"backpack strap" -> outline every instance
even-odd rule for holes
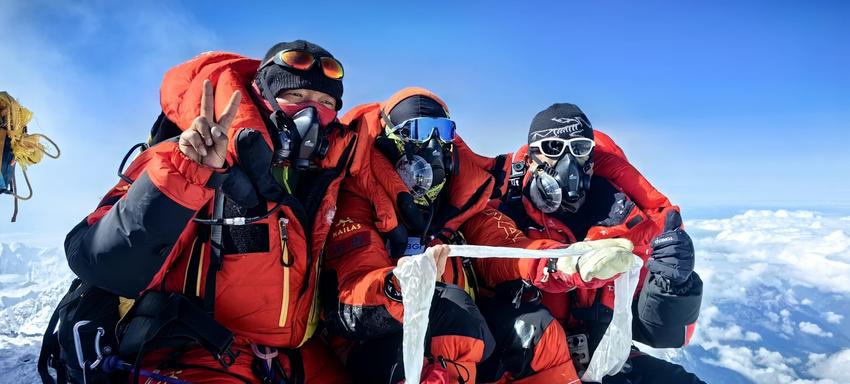
[[[222,252],[223,243],[222,239],[223,225],[212,225],[209,230],[210,238],[210,260],[206,278],[204,296],[204,309],[211,317],[214,315],[215,307],[216,281],[217,273],[221,268],[223,259]],[[224,201],[224,194],[220,189],[216,189],[213,203],[212,220],[223,219]]]
[[[66,383],[66,373],[64,369],[64,364],[54,364],[54,362],[58,362],[60,351],[58,336],[54,331],[59,319],[59,311],[54,311],[50,319],[42,339],[42,344],[37,364],[37,370],[41,379],[44,384],[53,384],[55,383],[62,384]],[[48,368],[49,365],[55,367],[57,374],[56,380],[49,375]]]
[[[181,294],[156,291],[148,291],[137,301],[132,310],[132,319],[126,326],[126,330],[119,346],[119,355],[123,357],[136,356],[131,367],[135,381],[141,373],[140,366],[141,358],[147,350],[161,348],[180,348],[190,343],[198,343],[226,368],[233,364],[236,358],[231,348],[234,338],[233,333],[217,322],[190,298]]]
[[[60,346],[58,336],[56,332],[56,327],[58,323],[62,308],[70,302],[79,298],[83,290],[77,290],[82,284],[82,280],[76,278],[72,282],[66,294],[60,302],[51,317],[43,335],[42,344],[37,364],[37,370],[41,379],[44,384],[63,384],[67,383],[67,371],[63,362],[60,361]],[[50,376],[48,370],[48,366],[52,366],[56,371],[56,379]]]
[[[147,143],[146,141],[147,146],[153,146],[161,142],[178,136],[182,134],[182,130],[173,122],[169,119],[164,112],[161,112],[157,119],[152,126]]]
[[[128,323],[119,347],[121,356],[136,355],[132,366],[134,382],[137,382],[140,372],[139,366],[142,356],[147,349],[196,342],[209,352],[226,368],[233,364],[236,358],[231,348],[234,338],[233,333],[214,319],[216,283],[217,272],[222,268],[222,232],[223,226],[214,224],[207,230],[201,231],[195,243],[202,244],[210,240],[210,256],[202,301],[193,295],[153,291],[146,292],[134,305],[130,322]],[[223,218],[224,194],[217,188],[213,202],[212,217],[214,220]]]

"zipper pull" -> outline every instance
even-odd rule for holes
[[[280,233],[281,239],[285,241],[288,238],[287,227],[289,220],[285,218],[281,217],[279,220]]]
[[[287,243],[288,235],[287,228],[288,220],[282,217],[279,219],[279,223],[281,242],[281,254],[280,263],[285,267],[291,267],[292,263],[289,259],[288,245]]]

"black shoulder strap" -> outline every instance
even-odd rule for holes
[[[210,235],[210,260],[206,278],[204,296],[204,308],[209,315],[213,316],[215,308],[216,280],[217,272],[221,269],[222,261],[222,245],[223,247],[222,237],[223,225],[212,225],[209,231]],[[217,220],[223,218],[224,200],[224,195],[219,188],[217,189],[214,196],[212,219]]]
[[[506,174],[504,170],[505,163],[509,160],[507,155],[500,155],[496,157],[494,165],[490,170],[491,175],[495,178],[496,186],[493,190],[490,197],[492,199],[499,198],[508,192],[503,189],[504,182],[506,177],[510,180],[511,175]],[[507,189],[510,189],[510,184],[508,184]]]
[[[525,233],[529,228],[538,227],[529,216],[524,207],[521,198],[515,199],[506,198],[501,200],[498,209],[502,213],[512,220],[513,220],[517,227]]]
[[[312,231],[312,221],[320,206],[329,185],[341,175],[347,171],[353,159],[352,155],[358,138],[356,133],[349,142],[338,161],[337,165],[333,168],[324,172],[313,181],[314,185],[304,205],[307,215],[307,219],[311,221],[303,224],[308,232]],[[299,291],[298,297],[303,296],[306,292],[307,288],[310,284],[312,265],[314,261],[314,256],[312,251],[307,251],[306,267],[303,282]],[[306,238],[308,240],[307,244],[308,250],[311,246],[312,236],[308,234]]]
[[[58,337],[54,331],[58,321],[59,315],[59,311],[55,311],[51,317],[43,336],[41,348],[37,365],[38,374],[44,384],[64,383],[64,375],[57,370],[57,380],[53,380],[48,371],[48,367],[49,361],[59,356],[59,346]]]
[[[63,308],[70,301],[79,296],[75,291],[83,283],[78,277],[71,284],[66,294],[60,302],[51,317],[43,335],[42,344],[37,365],[37,370],[41,379],[44,384],[65,384],[67,375],[64,364],[52,364],[50,360],[58,360],[60,356],[60,349],[58,337],[55,331]],[[57,376],[55,380],[50,375],[48,371],[48,365],[52,365],[56,370]]]

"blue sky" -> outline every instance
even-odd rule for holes
[[[523,142],[532,115],[555,102],[574,102],[583,108],[596,128],[611,134],[632,161],[655,185],[688,211],[709,217],[715,209],[804,207],[826,211],[850,209],[850,49],[850,3],[839,1],[800,1],[486,2],[371,2],[367,5],[307,2],[309,9],[296,10],[293,2],[254,2],[251,8],[236,2],[95,2],[11,1],[0,7],[0,89],[9,91],[37,114],[31,130],[52,135],[61,145],[64,157],[30,168],[36,196],[23,204],[17,225],[4,222],[12,201],[0,198],[0,238],[24,238],[56,241],[95,206],[100,196],[116,181],[115,169],[128,146],[143,139],[159,111],[158,90],[162,74],[172,66],[208,50],[228,50],[256,57],[277,41],[307,38],[332,51],[346,66],[345,110],[356,104],[384,99],[401,87],[417,84],[431,89],[446,99],[463,135],[472,146],[488,156],[511,151]]]

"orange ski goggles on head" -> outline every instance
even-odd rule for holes
[[[294,49],[296,50],[286,50],[279,52],[261,66],[260,68],[265,67],[272,63],[287,67],[290,67],[298,70],[305,71],[309,70],[318,61],[321,67],[323,73],[327,78],[338,80],[343,78],[344,72],[342,65],[339,61],[331,57],[323,56],[318,58],[309,52],[302,50]]]

